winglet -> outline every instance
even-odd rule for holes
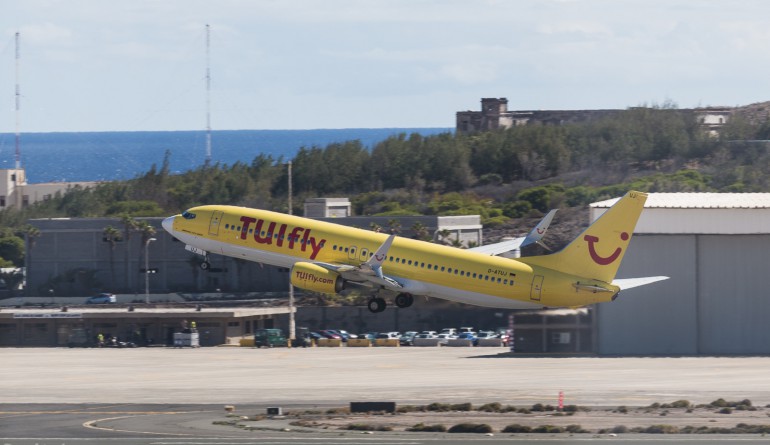
[[[386,260],[388,252],[396,235],[392,233],[386,240],[375,252],[367,261],[362,264],[362,267],[367,268],[367,267],[374,271],[379,278],[383,278],[382,270],[381,267],[384,261]]]
[[[523,247],[531,244],[540,242],[544,236],[547,230],[557,211],[557,209],[551,209],[543,218],[529,233],[525,238],[521,245]]]

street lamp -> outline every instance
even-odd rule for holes
[[[291,274],[289,280],[289,338],[292,342],[296,339],[295,316],[294,287],[291,283]],[[293,206],[292,199],[292,161],[288,161],[288,214],[291,216],[293,212],[292,207]],[[290,269],[290,274],[292,273]]]
[[[145,303],[149,305],[149,276],[150,272],[149,269],[149,265],[148,248],[150,243],[156,241],[156,238],[150,238],[146,240],[144,248],[145,248]]]

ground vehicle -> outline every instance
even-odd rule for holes
[[[325,338],[332,339],[337,339],[342,340],[343,338],[341,335],[331,330],[320,330],[322,331],[317,331],[318,333],[319,334]]]
[[[417,331],[408,331],[403,334],[399,339],[399,341],[400,345],[405,346],[409,346],[413,345],[413,341],[415,336],[417,335]]]
[[[399,337],[398,333],[392,332],[388,332],[386,333],[381,333],[377,334],[375,338],[378,339],[399,339]]]
[[[437,332],[435,331],[423,331],[419,334],[427,334],[433,336],[434,337],[428,337],[426,338],[431,338],[435,337],[437,334]]]
[[[437,334],[437,338],[439,338],[439,344],[444,345],[448,344],[449,340],[458,338],[457,336],[445,333]]]
[[[98,295],[88,298],[85,302],[85,304],[113,304],[117,302],[116,295],[109,293],[102,293]]]
[[[456,338],[461,339],[471,340],[472,343],[475,347],[478,343],[478,339],[473,332],[463,332]]]
[[[457,335],[457,330],[454,328],[443,328],[440,333],[440,334]]]
[[[415,336],[415,338],[426,339],[432,338],[436,338],[436,335],[428,333],[423,332]]]
[[[271,348],[277,346],[287,347],[287,339],[280,329],[257,329],[254,334],[255,344],[257,348],[264,346]]]
[[[494,332],[490,331],[480,331],[477,336],[477,338],[495,338],[496,336],[496,334]]]

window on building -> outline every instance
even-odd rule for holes
[[[22,200],[22,207],[27,207],[29,204],[29,196],[27,195],[23,195]]]
[[[5,207],[6,205],[6,197],[4,196],[0,196],[0,207]]]

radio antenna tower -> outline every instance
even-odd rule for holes
[[[20,139],[20,86],[19,82],[20,78],[20,33],[16,31],[15,36],[15,77],[16,81],[15,88],[15,115],[16,119],[15,138],[15,167],[17,170],[21,168]]]
[[[211,103],[210,98],[210,88],[211,84],[210,67],[210,28],[209,24],[206,24],[206,133],[206,156],[205,161],[206,165],[210,164],[212,156],[211,137],[211,126],[210,107]]]

